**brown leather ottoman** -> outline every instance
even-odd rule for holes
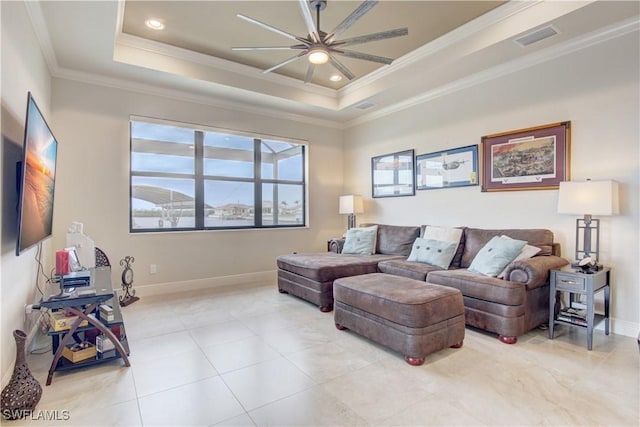
[[[406,362],[417,366],[423,364],[427,355],[448,347],[460,348],[465,335],[465,323],[462,293],[456,289],[398,276],[381,273],[372,274],[336,279],[333,287],[335,324],[338,329],[349,329],[404,355]]]

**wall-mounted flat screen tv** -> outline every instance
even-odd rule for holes
[[[51,236],[52,232],[54,201],[57,149],[58,143],[30,92],[28,96],[24,138],[23,158],[21,163],[18,167],[19,174],[18,178],[19,196],[18,219],[18,232],[16,254],[20,255],[23,251],[37,244]]]

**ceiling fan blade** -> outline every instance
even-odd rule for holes
[[[297,41],[307,44],[309,44],[309,42],[302,38],[296,36],[292,34],[255,19],[242,14],[237,14],[237,18],[238,17],[246,21],[257,25],[263,28],[276,33]]]
[[[307,27],[307,30],[311,38],[314,43],[318,43],[320,40],[318,33],[318,29],[314,21],[310,10],[309,5],[307,0],[299,0],[299,2],[303,18]]]
[[[366,0],[361,4],[333,30],[324,38],[324,43],[331,43],[335,38],[337,36],[346,30],[351,26],[366,13],[378,3],[378,0]]]
[[[264,74],[268,73],[288,64],[305,55],[309,52],[306,51],[302,51],[304,52],[301,52],[297,55],[286,60],[267,69],[263,71]]]
[[[315,64],[309,63],[309,64],[306,75],[305,76],[304,83],[308,83],[310,82],[314,72],[315,68]]]
[[[342,40],[336,41],[331,46],[348,46],[392,38],[402,36],[408,35],[408,28],[400,28],[397,29],[364,35]]]
[[[292,50],[305,49],[308,47],[305,45],[295,45],[291,46],[274,46],[266,47],[268,46],[261,47],[255,46],[257,47],[232,47],[231,49],[235,51],[249,51],[272,50]]]
[[[390,65],[393,61],[393,59],[388,58],[364,53],[351,51],[341,50],[331,50],[331,51],[342,55],[347,57],[369,61],[374,62]]]
[[[330,56],[329,61],[340,73],[348,79],[351,80],[355,78],[355,75],[343,64],[336,58],[334,56]]]

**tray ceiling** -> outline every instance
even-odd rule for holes
[[[25,2],[52,75],[61,77],[147,92],[189,101],[334,126],[348,126],[459,90],[629,32],[638,32],[640,1],[408,1],[382,0],[343,34],[345,38],[408,26],[410,35],[354,46],[353,50],[396,59],[391,65],[381,65],[347,58],[343,60],[357,77],[353,81],[329,82],[328,77],[334,70],[328,65],[318,66],[312,83],[303,83],[307,59],[301,59],[275,72],[264,74],[263,70],[291,55],[287,52],[239,52],[230,50],[232,46],[255,45],[287,45],[289,39],[237,18],[241,13],[297,35],[307,34],[298,2],[293,1],[61,1]],[[361,1],[330,0],[321,15],[320,27],[328,32],[357,7]],[[164,20],[165,31],[153,31],[143,25],[148,18]],[[525,46],[515,41],[523,37],[535,39],[539,31],[556,34]]]

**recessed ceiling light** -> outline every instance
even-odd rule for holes
[[[329,79],[334,82],[337,82],[342,80],[342,76],[338,74],[332,74]]]
[[[164,24],[161,20],[153,18],[152,18],[145,20],[145,25],[150,28],[156,30],[161,30],[165,28]]]

